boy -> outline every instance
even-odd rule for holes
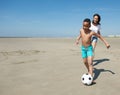
[[[84,28],[80,29],[80,35],[77,37],[76,44],[79,44],[79,40],[81,39],[82,46],[81,47],[83,61],[88,71],[88,73],[92,75],[93,77],[93,67],[92,63],[93,59],[93,52],[92,41],[91,40],[93,35],[98,37],[99,38],[103,41],[107,48],[111,47],[110,46],[107,42],[108,41],[104,40],[102,36],[97,33],[94,32],[89,29],[91,25],[91,23],[90,19],[86,18],[87,19],[84,19],[83,23],[83,27]]]

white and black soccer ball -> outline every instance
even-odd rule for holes
[[[93,76],[92,78],[91,74],[86,73],[82,75],[81,80],[83,84],[87,85],[91,85],[93,80]]]

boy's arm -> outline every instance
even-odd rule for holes
[[[101,39],[103,41],[107,48],[111,47],[110,46],[106,40],[100,35],[98,33],[94,33],[94,35]]]
[[[80,33],[76,40],[76,45],[80,44],[79,43],[79,41],[81,37],[81,30]]]
[[[98,31],[98,34],[101,35],[100,31]]]

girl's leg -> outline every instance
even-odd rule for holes
[[[97,43],[98,42],[92,42],[93,52],[93,60],[95,56],[95,50]]]
[[[93,42],[92,43],[93,51],[94,51],[97,44],[97,42],[95,41]]]

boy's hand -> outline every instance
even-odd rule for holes
[[[108,44],[106,46],[108,50],[110,47],[110,45]]]
[[[77,46],[79,43],[78,39],[75,43]]]

